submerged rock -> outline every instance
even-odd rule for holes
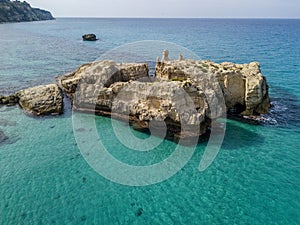
[[[51,84],[47,85],[43,85],[22,90],[16,93],[16,95],[19,99],[19,105],[27,112],[34,115],[38,115],[61,114],[63,111],[63,96],[62,92],[59,87],[55,84]]]
[[[1,143],[7,140],[8,138],[1,129],[0,132],[0,143]]]
[[[136,217],[138,217],[142,215],[143,213],[143,208],[138,208],[135,213]]]

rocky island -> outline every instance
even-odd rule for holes
[[[71,99],[73,110],[117,118],[123,120],[129,119],[131,125],[136,129],[147,130],[153,121],[165,122],[170,137],[174,139],[180,135],[180,128],[183,123],[189,127],[198,127],[200,135],[205,134],[210,127],[211,122],[222,115],[222,112],[241,118],[256,120],[263,114],[267,114],[270,106],[270,102],[266,78],[261,74],[260,65],[256,62],[245,64],[236,64],[225,62],[220,64],[206,60],[198,61],[190,59],[185,59],[180,55],[178,60],[172,60],[168,58],[168,51],[165,51],[161,60],[157,59],[155,70],[155,76],[149,76],[148,63],[118,63],[108,60],[98,61],[82,65],[75,71],[56,78],[56,83],[22,90],[10,96],[0,96],[0,104],[13,104],[18,103],[26,111],[35,115],[59,114],[63,113],[63,92]]]
[[[84,34],[82,37],[83,41],[97,41],[98,40],[96,35],[94,34]]]
[[[28,22],[32,21],[49,20],[53,20],[54,18],[50,12],[48,11],[36,8],[32,8],[26,1],[22,2],[18,1],[2,0],[0,0],[0,23],[13,22]]]

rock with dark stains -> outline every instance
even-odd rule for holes
[[[19,104],[23,110],[31,114],[39,116],[42,115],[55,115],[63,113],[63,95],[61,89],[55,84],[50,84],[48,85],[43,85],[30,88],[22,90],[16,93],[16,95],[19,99]]]
[[[98,40],[95,34],[86,34],[82,36],[84,42],[85,41],[97,41]]]

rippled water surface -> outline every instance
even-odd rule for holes
[[[184,168],[171,178],[161,183],[143,187],[133,187],[120,185],[107,180],[95,172],[82,157],[74,136],[72,122],[72,114],[67,104],[64,115],[55,117],[35,118],[26,116],[18,107],[0,107],[0,197],[0,224],[300,224],[300,115],[299,101],[300,97],[300,47],[299,43],[300,31],[300,20],[258,20],[184,19],[58,19],[53,21],[12,24],[0,24],[0,94],[8,94],[25,87],[53,82],[54,77],[72,70],[82,64],[96,59],[105,52],[126,43],[144,40],[158,40],[174,42],[187,48],[203,59],[209,59],[217,62],[230,61],[237,63],[260,61],[262,72],[268,79],[273,107],[266,117],[270,121],[261,127],[228,120],[225,139],[217,157],[208,169],[200,173],[198,167],[207,143],[200,143],[191,159]],[[125,162],[138,165],[157,162],[169,156],[176,147],[175,143],[163,141],[159,147],[152,152],[137,153],[126,148],[116,140],[110,118],[96,117],[96,128],[106,147],[115,157]],[[101,40],[97,42],[81,42],[81,34],[95,32]],[[140,133],[133,131],[137,137],[148,138],[147,134]],[[81,129],[82,135],[88,135],[89,130]],[[91,115],[82,115],[87,118]]]

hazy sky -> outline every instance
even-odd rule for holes
[[[32,6],[46,9],[52,12],[55,17],[188,17],[211,18],[300,18],[300,0],[27,0]]]

